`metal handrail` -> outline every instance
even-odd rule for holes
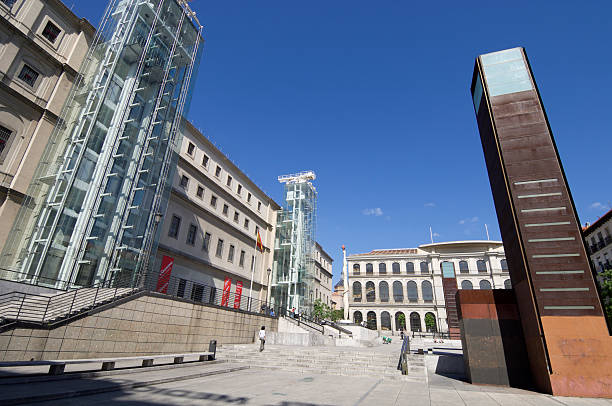
[[[301,323],[308,327],[322,334],[324,334],[324,327],[320,325],[314,321],[309,319],[305,316],[298,315],[290,316],[284,315],[285,318],[297,324],[298,327]]]
[[[405,334],[404,338],[400,352],[400,355],[397,369],[402,371],[402,375],[407,375],[408,371],[408,362],[407,358],[410,352],[410,348],[409,337]]]

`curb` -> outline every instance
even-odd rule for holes
[[[220,370],[203,372],[192,374],[168,378],[163,378],[142,382],[111,383],[102,387],[57,393],[53,393],[44,395],[27,396],[9,399],[0,399],[1,405],[15,405],[54,400],[84,396],[127,389],[131,389],[145,386],[149,386],[203,377],[249,369],[249,366],[238,366]]]

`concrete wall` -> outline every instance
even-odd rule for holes
[[[41,286],[32,285],[27,283],[16,282],[4,279],[0,279],[0,295],[12,292],[19,292],[31,294],[46,295],[53,295],[65,292],[60,290],[49,288]]]
[[[269,317],[216,307],[182,301],[152,293],[145,293],[112,307],[96,312],[53,329],[41,329],[17,328],[0,333],[0,359],[5,361],[24,360],[93,358],[112,356],[126,356],[146,354],[181,353],[207,350],[210,339],[216,339],[218,344],[235,343],[252,343],[255,334],[264,324],[267,331],[274,332],[278,327],[278,320]]]

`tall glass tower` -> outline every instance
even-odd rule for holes
[[[202,27],[184,0],[111,0],[89,52],[37,169],[0,260],[2,277],[62,289],[103,283],[109,286],[135,286],[142,283],[150,256],[155,251],[158,237],[157,227],[167,203],[170,176],[176,164],[182,118],[188,107],[190,95],[200,56]]]
[[[314,260],[317,192],[310,181],[316,179],[313,171],[308,171],[296,174],[278,177],[279,182],[285,183],[285,192],[286,208],[278,212],[274,256],[271,297],[272,305],[288,310],[294,308],[298,313],[312,314],[314,300],[315,266]]]

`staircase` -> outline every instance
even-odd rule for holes
[[[251,367],[278,369],[289,372],[325,374],[351,376],[365,376],[390,380],[421,382],[427,382],[427,375],[423,355],[414,354],[409,356],[410,369],[407,375],[403,375],[397,368],[399,357],[399,346],[395,346],[391,349],[387,345],[371,349],[348,349],[340,347],[299,347],[275,345],[267,345],[264,351],[260,352],[257,344],[249,345],[223,345],[217,349],[217,359],[238,363],[247,364]]]
[[[0,295],[0,328],[20,322],[25,322],[31,324],[49,325],[67,319],[94,308],[139,292],[141,289],[129,288],[90,287],[77,289],[53,295],[49,294],[29,294],[18,292],[12,292]]]

